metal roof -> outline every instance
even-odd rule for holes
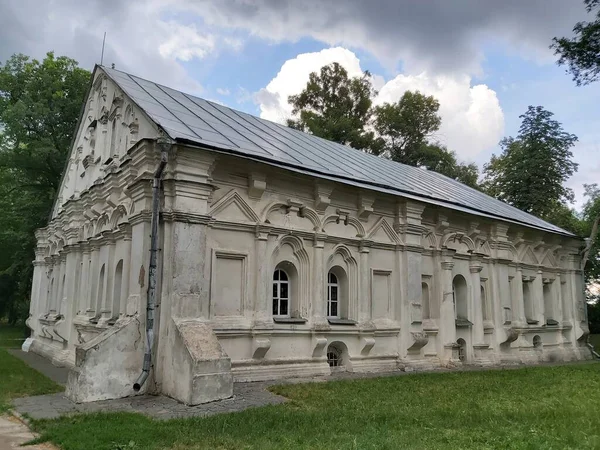
[[[173,139],[261,161],[296,171],[369,189],[417,199],[449,208],[483,216],[519,223],[523,225],[565,235],[573,235],[560,228],[436,172],[402,164],[336,143],[205,100],[155,83],[114,69],[102,67],[108,76],[154,121]]]

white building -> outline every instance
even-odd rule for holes
[[[72,369],[67,392],[74,401],[88,401],[132,395],[136,392],[160,392],[191,405],[232,395],[232,380],[257,380],[329,374],[332,369],[360,372],[470,364],[494,365],[589,358],[580,255],[581,238],[436,173],[402,165],[318,138],[110,69],[97,66],[49,226],[38,231],[29,325],[32,330],[30,349]],[[155,320],[146,321],[148,304]],[[151,254],[156,255],[157,268],[152,267]],[[158,227],[153,233],[153,211]],[[151,253],[153,235],[158,243]]]

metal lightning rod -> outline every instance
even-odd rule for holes
[[[104,51],[105,46],[106,32],[104,32],[103,43],[102,43],[101,60],[100,64],[101,66],[103,65],[103,61]]]

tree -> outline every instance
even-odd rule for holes
[[[546,218],[551,212],[557,203],[573,200],[573,192],[563,184],[577,170],[577,164],[573,162],[571,149],[577,140],[576,135],[565,132],[560,123],[552,119],[553,114],[540,106],[530,106],[525,114],[521,115],[522,121],[518,136],[503,139],[500,144],[503,150],[500,156],[493,155],[489,163],[484,166],[484,188],[489,194],[531,214]]]
[[[77,62],[67,57],[55,57],[53,53],[48,53],[42,62],[20,54],[11,56],[0,68],[0,211],[0,293],[0,316],[7,316],[13,322],[27,315],[27,304],[30,292],[35,243],[34,231],[46,223],[58,188],[85,94],[88,88],[90,73],[78,67]]]
[[[594,280],[597,284],[600,280],[600,187],[596,184],[584,184],[586,200],[582,213],[582,219],[585,225],[582,235],[587,235],[589,236],[582,254],[582,263],[587,281]]]
[[[454,179],[466,185],[474,188],[478,188],[478,168],[474,163],[468,164],[463,164],[458,161],[454,152],[439,144],[423,144],[415,153],[413,165],[426,168]]]
[[[414,92],[406,91],[397,103],[392,104],[386,103],[374,108],[374,127],[378,134],[384,141],[387,154],[394,161],[414,166],[421,165],[420,161],[423,157],[422,151],[427,144],[428,137],[439,129],[442,118],[438,115],[439,103],[433,96],[425,96],[418,91]]]
[[[579,22],[574,26],[573,31],[576,37],[570,38],[553,38],[553,43],[550,47],[555,50],[555,54],[559,56],[558,65],[568,65],[567,72],[572,74],[574,80],[578,86],[588,84],[598,80],[600,76],[600,8],[595,13],[595,20],[591,22]],[[592,13],[600,4],[600,0],[584,0],[587,12]]]
[[[349,78],[347,71],[338,63],[333,63],[321,68],[320,73],[311,73],[306,87],[300,94],[291,96],[287,99],[293,107],[293,114],[299,116],[297,120],[289,119],[287,125],[323,138],[359,149],[366,150],[374,148],[376,144],[373,132],[365,130],[371,116],[372,97],[376,94],[371,84],[369,72],[365,72],[362,77]]]
[[[441,119],[438,114],[439,102],[432,96],[426,96],[418,92],[406,91],[397,103],[392,104],[388,103],[372,108],[372,97],[378,93],[372,88],[368,71],[361,77],[349,78],[346,70],[336,62],[321,68],[320,73],[312,72],[306,87],[300,94],[291,96],[287,99],[293,107],[293,113],[298,119],[288,119],[288,126],[346,145],[400,162],[408,165],[419,166],[441,173],[473,187],[477,187],[478,171],[475,164],[465,165],[458,162],[455,153],[440,145],[429,142],[429,138],[440,128]]]

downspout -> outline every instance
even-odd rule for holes
[[[149,375],[152,361],[152,350],[154,343],[154,328],[156,297],[157,271],[158,238],[160,211],[160,191],[162,175],[168,160],[168,153],[172,144],[169,140],[163,138],[159,138],[155,141],[161,150],[160,162],[154,173],[152,188],[152,207],[151,230],[150,261],[149,265],[146,316],[146,343],[142,371],[133,385],[134,391],[138,392],[144,384]]]

